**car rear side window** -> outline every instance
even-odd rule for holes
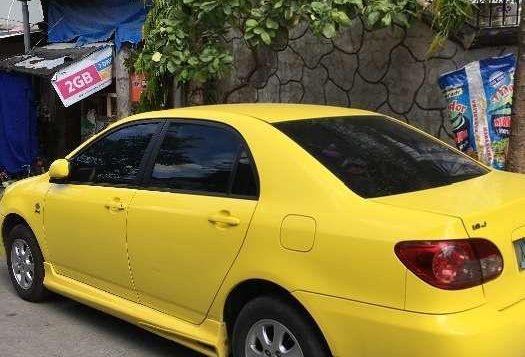
[[[243,144],[240,149],[235,173],[233,180],[231,194],[238,196],[257,197],[259,193],[258,192],[258,186],[255,167],[246,149]]]
[[[337,118],[311,119],[277,123],[276,127],[296,142],[341,180],[355,193],[365,198],[371,198],[405,193],[437,187],[480,176],[489,173],[487,169],[443,144],[391,119],[381,116],[353,116],[355,117]]]
[[[160,123],[156,122],[126,126],[112,132],[93,143],[70,161],[71,173],[68,181],[76,183],[97,184],[110,184],[123,185],[136,183],[145,152],[153,137],[160,128]]]
[[[242,143],[238,135],[233,130],[214,125],[188,123],[172,122],[169,126],[155,161],[148,186],[153,187],[193,192],[201,192],[219,194],[225,194],[229,193],[232,176]]]

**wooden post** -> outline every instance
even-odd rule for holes
[[[184,86],[181,86],[175,78],[173,80],[173,96],[172,101],[174,109],[175,108],[179,108],[184,106],[183,103],[183,95]]]
[[[525,1],[522,0],[521,20],[520,21],[518,43],[518,52],[517,67],[515,77],[513,105],[513,109],[511,133],[507,166],[509,171],[521,173],[525,173]]]
[[[117,53],[115,63],[116,90],[117,98],[117,119],[125,118],[130,115],[132,110],[131,99],[130,77],[129,70],[125,64],[126,59],[129,58],[130,52],[130,48],[128,44],[124,44]]]
[[[30,31],[29,12],[27,0],[20,0],[22,4],[23,23],[24,29],[24,41],[25,53],[29,53],[31,49],[30,38]]]

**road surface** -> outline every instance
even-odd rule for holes
[[[34,304],[23,301],[16,296],[8,277],[5,258],[0,256],[0,356],[19,357],[202,357],[202,355],[194,353],[178,345],[125,322],[65,298],[56,296],[44,303]]]

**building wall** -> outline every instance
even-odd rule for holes
[[[218,85],[219,100],[226,102],[279,102],[310,103],[349,106],[382,112],[404,120],[443,140],[451,142],[451,127],[444,110],[446,105],[437,82],[438,77],[442,74],[463,66],[469,62],[491,56],[497,56],[516,51],[515,47],[488,47],[466,51],[458,44],[448,41],[440,52],[430,58],[425,55],[433,35],[430,29],[425,23],[417,22],[408,30],[398,27],[373,31],[366,29],[361,20],[356,19],[353,26],[333,40],[320,39],[314,36],[304,27],[295,30],[289,34],[289,39],[280,39],[273,49],[263,49],[253,53],[246,47],[240,37],[232,36],[226,40],[233,46],[235,61],[234,68]]]

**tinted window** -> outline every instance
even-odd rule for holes
[[[249,196],[253,197],[258,196],[258,190],[256,178],[255,173],[255,168],[245,148],[241,148],[239,157],[237,163],[236,172],[234,178],[232,189],[232,194],[242,196]]]
[[[352,190],[363,197],[368,198],[411,192],[445,185],[486,174],[488,171],[480,165],[435,140],[385,117],[379,116],[336,118],[306,120],[277,123],[277,127],[294,140],[338,177]]]
[[[231,175],[241,143],[237,134],[228,129],[210,125],[175,123],[171,123],[168,129],[153,168],[150,186],[164,188],[189,191],[196,191],[214,193],[228,193]]]
[[[83,183],[104,184],[127,184],[134,183],[138,175],[143,157],[148,146],[152,138],[157,131],[160,124],[156,123],[148,123],[129,126],[117,130],[109,134],[105,137],[97,141],[71,160],[71,170],[70,181]]]

